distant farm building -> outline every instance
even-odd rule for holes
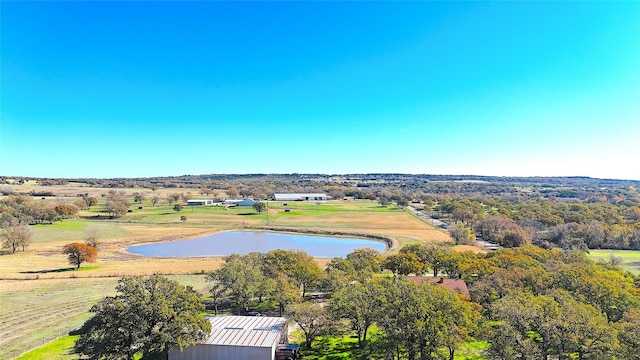
[[[209,199],[192,199],[187,201],[187,206],[210,206],[214,205],[214,201]]]
[[[460,279],[450,279],[441,277],[421,276],[407,276],[406,278],[411,281],[418,284],[425,282],[436,284],[442,286],[459,294],[466,298],[470,298],[469,291],[465,281]]]
[[[252,206],[256,203],[253,199],[249,198],[245,199],[230,199],[224,200],[223,204],[226,206],[230,207],[239,206]]]
[[[273,198],[277,201],[326,201],[328,198],[326,194],[322,193],[276,193]]]
[[[194,346],[184,348],[182,352],[178,349],[172,349],[169,353],[169,360],[199,360],[209,359],[240,360],[245,359],[260,360],[297,359],[297,346],[288,345],[288,332],[287,319],[280,317],[242,316],[216,316],[209,318],[212,328],[208,337]]]
[[[250,198],[242,200],[238,204],[237,202],[237,206],[253,206],[255,203],[256,202],[252,199]]]

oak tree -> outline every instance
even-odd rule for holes
[[[98,251],[95,247],[85,244],[75,242],[75,243],[66,244],[63,248],[62,253],[67,255],[69,263],[79,268],[83,262],[95,262],[97,259]]]
[[[136,354],[141,354],[142,359],[166,358],[170,349],[175,347],[181,349],[192,345],[209,334],[211,327],[211,323],[200,314],[205,308],[201,298],[192,288],[183,286],[177,282],[160,276],[155,275],[150,277],[126,277],[120,280],[116,288],[118,295],[106,297],[90,310],[94,315],[83,326],[81,330],[82,334],[75,345],[75,351],[95,359],[123,359],[132,360]]]

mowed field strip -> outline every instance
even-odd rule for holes
[[[299,231],[314,230],[383,235],[393,238],[398,246],[412,242],[446,242],[451,240],[445,230],[435,228],[405,211],[394,206],[384,207],[373,201],[331,201],[318,204],[311,202],[269,203],[269,211],[256,215],[252,208],[186,207],[177,213],[166,203],[153,207],[148,200],[130,206],[131,212],[118,219],[107,219],[101,210],[104,199],[100,197],[100,203],[89,210],[81,210],[78,218],[55,223],[32,226],[33,235],[32,243],[25,251],[0,256],[0,359],[12,358],[76,329],[90,316],[89,311],[92,305],[105,296],[114,294],[117,280],[124,275],[166,274],[204,293],[207,291],[203,273],[220,268],[222,258],[158,258],[138,256],[125,251],[130,245],[188,239],[227,230],[256,229],[262,226],[293,228]],[[69,242],[84,242],[87,229],[96,229],[100,235],[100,250],[97,264],[82,264],[81,270],[73,270],[60,250]],[[46,188],[59,196],[49,197],[44,201],[71,203],[76,199],[74,195],[86,189],[51,186]],[[109,189],[86,188],[92,194],[106,193]],[[329,259],[317,259],[322,267]],[[181,221],[180,216],[187,216],[187,221]]]
[[[609,262],[612,255],[620,261],[620,265],[623,269],[631,272],[635,274],[640,274],[640,251],[634,250],[614,250],[603,249],[599,250],[590,250],[588,256],[588,257],[597,262],[600,261]]]

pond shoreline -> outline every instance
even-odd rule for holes
[[[385,249],[374,249],[379,252],[383,253],[394,250],[399,247],[399,242],[395,239],[386,236],[360,233],[355,233],[309,229],[286,228],[264,227],[252,227],[246,226],[241,229],[234,229],[219,231],[191,238],[183,239],[177,239],[168,241],[146,242],[133,245],[126,248],[121,248],[122,252],[129,255],[151,258],[221,258],[230,254],[210,254],[200,255],[196,254],[170,255],[146,254],[131,251],[132,248],[136,248],[157,245],[169,245],[176,242],[195,241],[201,241],[207,238],[228,233],[260,233],[277,235],[290,235],[294,237],[316,237],[331,240],[338,240],[342,238],[354,240],[359,240],[382,243]],[[306,250],[313,257],[319,259],[330,258],[341,255],[322,255],[312,254],[313,250]],[[258,247],[254,251],[261,252],[267,252],[273,249],[266,250]],[[241,249],[233,253],[246,253],[247,249]],[[287,242],[292,240],[285,239]],[[344,244],[348,246],[353,244]],[[287,248],[286,244],[283,248]]]

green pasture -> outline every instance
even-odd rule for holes
[[[381,332],[375,324],[370,328],[368,338],[367,336],[368,346],[364,349],[358,348],[357,338],[355,334],[347,333],[342,336],[319,336],[314,341],[311,349],[304,349],[304,337],[301,330],[293,332],[293,337],[299,339],[293,343],[298,343],[301,347],[301,360],[308,360],[314,359],[325,360],[337,360],[342,359],[346,360],[359,359],[374,359],[383,358],[384,354],[380,348],[380,343],[383,341],[380,336]],[[483,354],[485,349],[490,345],[487,342],[474,340],[460,345],[455,354],[454,360],[484,360]]]
[[[24,355],[23,359],[72,359],[68,353],[70,337],[66,335],[78,328],[91,316],[89,308],[106,296],[115,295],[116,278],[72,279],[36,280],[27,281],[23,290],[3,292],[0,296],[0,359],[12,359],[31,349],[37,349]],[[207,292],[207,283],[204,275],[173,275],[167,277],[175,280],[186,286],[191,286],[197,291],[203,294]],[[9,280],[2,280],[0,284],[0,288],[9,288]]]
[[[16,359],[17,360],[40,360],[44,359],[53,360],[71,360],[78,359],[78,355],[73,353],[73,349],[75,342],[79,337],[78,335],[67,335],[64,336],[26,353]]]
[[[640,274],[640,251],[636,250],[613,250],[601,249],[599,250],[590,250],[588,256],[588,257],[597,262],[609,262],[612,256],[619,259],[621,261],[620,265],[623,269],[631,272],[635,274]]]
[[[131,235],[127,228],[131,226],[164,226],[191,228],[203,228],[215,230],[224,230],[242,228],[248,226],[275,226],[305,228],[324,228],[341,229],[381,227],[385,228],[384,222],[367,220],[369,216],[384,216],[392,219],[407,216],[405,210],[392,206],[383,207],[372,201],[349,201],[323,202],[318,205],[314,202],[290,202],[285,206],[283,202],[268,202],[268,212],[256,213],[252,207],[196,206],[184,206],[180,212],[173,211],[173,205],[165,204],[153,207],[146,199],[141,204],[135,203],[129,207],[130,211],[119,218],[111,219],[103,211],[103,198],[100,203],[80,212],[78,218],[65,220],[51,224],[41,224],[33,226],[33,244],[63,241],[67,242],[84,241],[88,229],[97,229],[101,239],[113,239],[124,238]],[[182,221],[180,216],[185,216],[186,220]]]
[[[1,306],[0,311],[0,359],[13,358],[30,349],[35,348],[67,334],[72,330],[78,328],[90,315],[89,310],[93,304],[103,297],[114,293],[116,279],[74,279],[29,281],[15,291],[4,291],[0,297]],[[10,286],[9,282],[19,280],[2,280],[0,284],[3,288]]]
[[[126,237],[128,233],[125,228],[111,222],[92,221],[81,217],[76,219],[67,219],[60,222],[56,222],[52,224],[41,224],[32,226],[33,233],[34,235],[32,239],[34,246],[38,243],[60,241],[75,242],[73,241],[84,242],[85,240],[86,231],[91,228],[95,228],[99,233],[101,238],[111,238]]]

